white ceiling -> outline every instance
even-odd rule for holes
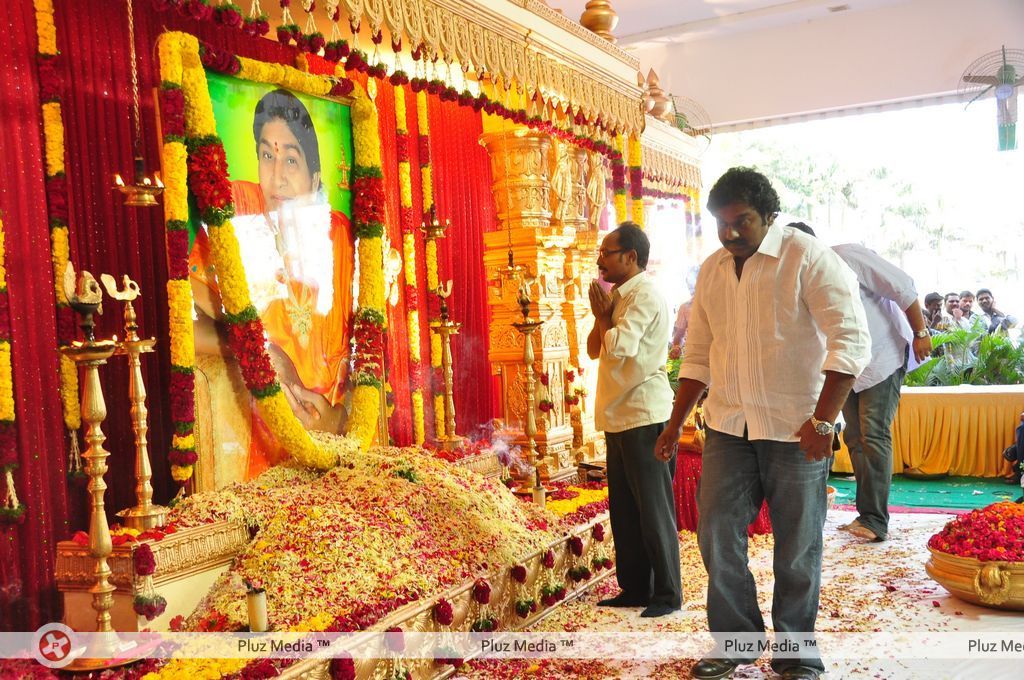
[[[716,37],[738,32],[757,30],[802,22],[844,11],[855,12],[909,1],[904,0],[615,0],[609,0],[620,19],[614,31],[620,46],[626,48],[662,43],[681,42]],[[566,16],[578,21],[586,7],[587,0],[546,0],[551,7],[562,10]]]
[[[973,60],[1002,46],[1024,48],[1024,0],[609,0],[621,19],[614,31],[620,46],[638,56],[643,74],[653,67],[664,91],[696,100],[706,111],[715,129],[732,129],[854,111],[867,111],[954,98],[961,73]],[[588,0],[546,0],[550,6],[563,9],[565,16],[578,20]]]

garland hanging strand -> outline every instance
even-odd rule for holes
[[[60,57],[57,47],[53,0],[34,0],[38,43],[37,65],[42,109],[45,167],[45,178],[57,316],[57,348],[68,346],[75,338],[75,319],[61,284],[70,254],[69,223],[63,114],[61,100],[63,86],[59,70]],[[60,388],[63,418],[70,440],[68,470],[69,477],[83,476],[77,436],[77,431],[81,425],[77,365],[60,351]]]
[[[423,214],[423,223],[429,223],[436,217],[429,137],[430,132],[426,91],[419,91],[417,95],[418,147],[421,171]],[[430,340],[431,382],[435,432],[438,436],[444,432],[444,399],[442,371],[442,345],[440,335],[431,333]],[[435,291],[440,283],[438,271],[437,246],[436,240],[430,239],[425,242],[425,257],[428,291]]]
[[[418,286],[416,259],[415,221],[412,204],[412,186],[410,152],[412,137],[407,126],[406,111],[406,94],[404,85],[394,85],[396,120],[396,137],[400,194],[400,221],[402,233],[406,308],[409,343],[410,375],[414,441],[415,445],[422,445],[425,439],[424,403],[423,399]]]
[[[0,523],[18,523],[24,520],[26,507],[17,496],[13,472],[17,467],[17,441],[15,401],[11,355],[11,328],[6,275],[6,253],[4,224],[0,218],[0,469],[6,489],[0,508]]]

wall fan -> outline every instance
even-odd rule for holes
[[[710,117],[704,108],[696,101],[690,98],[670,94],[668,98],[672,101],[673,115],[670,120],[677,128],[694,137],[706,140],[705,150],[710,143],[712,133]]]
[[[992,93],[996,99],[999,151],[1016,150],[1017,94],[1017,89],[1024,81],[1024,49],[1007,49],[1004,45],[1001,50],[989,53],[981,57],[968,66],[961,78],[958,93],[964,98],[970,97],[967,106]]]

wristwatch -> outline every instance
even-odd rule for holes
[[[930,333],[928,329],[924,328],[914,332],[914,336],[918,338],[922,338],[929,337]]]
[[[826,436],[834,434],[835,427],[833,423],[827,421],[819,420],[812,415],[810,420],[817,434],[822,436]]]

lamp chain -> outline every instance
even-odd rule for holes
[[[132,101],[135,156],[141,153],[141,142],[140,103],[138,83],[137,60],[136,60],[133,4],[133,0],[126,0],[128,19],[131,82],[132,86]]]

